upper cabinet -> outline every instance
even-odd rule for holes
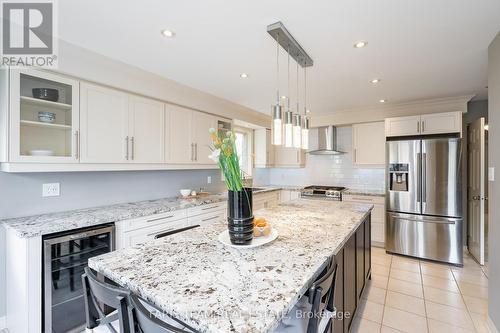
[[[353,155],[353,163],[355,166],[366,167],[385,167],[385,129],[384,122],[372,122],[374,123],[353,124],[352,129]]]
[[[97,85],[86,83],[81,83],[81,137],[80,141],[81,149],[81,162],[88,163],[127,163],[131,158],[131,153],[129,129],[129,97],[127,93]]]
[[[416,116],[405,117],[387,118],[385,121],[385,133],[387,137],[403,136],[422,135],[457,133],[461,134],[462,128],[462,112],[448,112],[446,113],[442,113],[428,114]]]
[[[79,109],[79,82],[69,78],[38,70],[21,70],[4,71],[3,81],[7,81],[5,86],[9,87],[10,105],[5,105],[10,111],[9,124],[10,133],[8,143],[8,158],[10,162],[66,163],[78,163]]]
[[[131,96],[129,100],[129,119],[130,161],[137,163],[164,163],[165,143],[164,137],[165,135],[165,107],[164,103],[149,99],[136,96]]]
[[[254,144],[255,162],[254,164],[256,168],[264,168],[273,167],[275,163],[275,151],[274,147],[271,142],[271,130],[263,128],[264,129],[256,129],[254,132]]]
[[[183,164],[200,164],[217,166],[214,162],[207,157],[211,154],[210,146],[211,142],[209,132],[209,128],[217,128],[217,118],[211,115],[172,105],[167,105],[167,115],[168,119],[167,128],[167,137],[169,149],[167,160],[168,163]]]
[[[305,167],[306,161],[306,155],[304,150],[296,148],[288,148],[280,146],[276,146],[275,148],[275,164],[274,162],[275,167],[290,168],[301,168]]]

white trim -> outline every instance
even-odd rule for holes
[[[486,322],[487,326],[487,327],[490,333],[499,333],[498,329],[495,326],[495,325],[489,315]]]
[[[5,316],[1,317],[0,318],[0,330],[5,329],[6,327],[6,320]]]

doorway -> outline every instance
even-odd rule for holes
[[[488,190],[487,170],[488,160],[488,135],[486,119],[482,117],[469,124],[467,132],[467,168],[468,172],[467,181],[467,210],[468,214],[467,233],[467,244],[469,252],[479,264],[487,266],[488,258],[488,200],[487,196]]]

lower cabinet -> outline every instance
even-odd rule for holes
[[[253,195],[253,210],[257,210],[276,206],[279,204],[280,200],[280,191],[270,191],[272,192],[257,193]]]
[[[371,278],[371,259],[370,236],[370,217],[369,215],[334,258],[337,264],[337,273],[334,294],[334,302],[337,312],[337,317],[333,325],[335,333],[349,332],[353,321],[356,310],[359,305],[367,280]]]
[[[185,209],[181,209],[166,213],[158,214],[150,216],[127,220],[119,221],[115,223],[116,229],[116,245],[117,249],[121,249],[139,244],[153,241],[159,235],[170,232],[190,226],[198,225],[202,227],[214,222],[227,219],[227,202],[218,202]]]
[[[288,190],[281,190],[280,196],[280,200],[281,202],[285,202],[293,200],[300,198],[300,191]]]

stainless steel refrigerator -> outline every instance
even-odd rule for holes
[[[451,263],[457,265],[463,265],[463,230],[461,150],[461,139],[455,138],[433,138],[429,139],[403,140],[399,141],[388,141],[386,148],[386,164],[387,168],[386,201],[387,212],[386,225],[386,251],[421,258]]]

